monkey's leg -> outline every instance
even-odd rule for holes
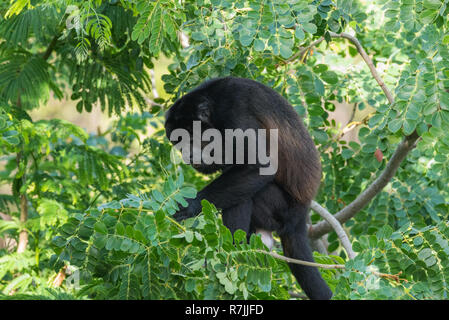
[[[218,208],[225,210],[240,204],[248,199],[252,198],[254,194],[274,179],[274,176],[268,175],[260,175],[258,166],[234,166],[227,170],[219,177],[213,181],[197,194],[197,198],[188,200],[189,206],[177,212],[174,216],[178,221],[192,217],[198,214],[201,210],[201,200],[205,199],[212,203]]]
[[[225,226],[234,234],[236,230],[240,229],[246,232],[248,241],[252,233],[250,226],[251,222],[251,218],[253,210],[253,201],[250,199],[236,206],[223,210],[222,219]],[[256,229],[255,233],[260,235],[263,243],[271,250],[274,245],[274,240],[272,236],[272,232],[267,230],[261,229]]]
[[[230,230],[233,235],[236,230],[240,229],[244,231],[248,234],[250,229],[251,216],[252,208],[252,201],[253,200],[249,199],[237,205],[227,209],[223,210],[222,216],[223,224]]]
[[[309,244],[307,235],[306,220],[308,209],[305,205],[298,204],[291,208],[283,215],[284,223],[282,228],[279,232],[284,253],[287,257],[307,261],[314,262],[312,251]],[[328,286],[321,276],[318,268],[289,263],[289,267],[303,290],[310,299],[326,300],[332,298],[332,293]]]
[[[251,233],[255,233],[260,235],[263,243],[271,250],[274,246],[274,240],[272,236],[272,231],[279,230],[280,228],[279,221],[276,220],[275,213],[281,211],[285,211],[288,209],[287,196],[283,190],[274,183],[269,183],[253,197],[253,204],[251,220],[251,228],[250,226]],[[248,239],[251,238],[249,234]]]

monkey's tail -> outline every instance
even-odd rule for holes
[[[286,216],[293,221],[287,222],[279,234],[285,256],[295,259],[314,262],[312,251],[309,244],[309,240],[307,236],[306,221],[308,208],[302,205],[298,208],[290,209],[294,212],[288,212]],[[290,263],[289,262],[289,267],[303,290],[310,299],[323,300],[329,300],[332,296],[332,292],[322,277],[318,269],[319,268]],[[299,208],[301,212],[297,212]]]

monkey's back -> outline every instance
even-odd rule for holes
[[[258,129],[257,125],[252,121],[256,120],[260,127],[266,129],[278,129],[278,170],[275,177],[277,184],[283,187],[295,200],[308,205],[317,193],[321,178],[321,167],[319,155],[313,141],[302,120],[288,101],[274,90],[263,84],[249,79],[232,77],[218,78],[207,81],[190,93],[194,94],[198,93],[205,95],[215,104],[215,121],[221,122],[219,126],[231,129],[233,125],[244,129],[251,128]]]

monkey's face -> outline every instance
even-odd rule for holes
[[[181,151],[183,160],[198,171],[207,174],[215,172],[224,168],[223,159],[215,153],[215,149],[207,146],[214,140],[203,140],[205,131],[209,129],[214,129],[211,119],[210,103],[204,98],[201,97],[193,99],[187,95],[177,101],[165,114],[166,119],[165,124],[166,133],[167,137],[177,149]]]

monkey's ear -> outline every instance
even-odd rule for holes
[[[197,115],[200,121],[207,123],[210,123],[210,110],[208,101],[203,101],[205,102],[201,102],[197,107]]]

